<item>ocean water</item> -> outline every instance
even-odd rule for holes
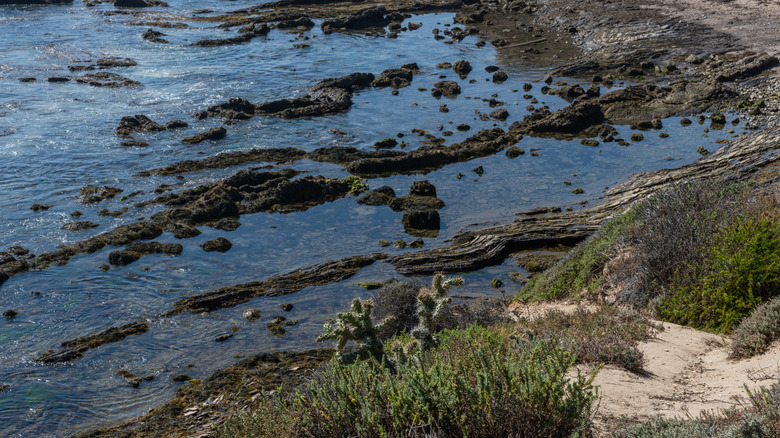
[[[454,13],[418,15],[406,21],[423,25],[394,39],[358,34],[323,34],[318,25],[302,38],[280,29],[241,45],[206,48],[188,46],[199,39],[234,37],[210,23],[192,22],[185,29],[160,29],[171,44],[149,43],[140,38],[147,26],[133,26],[132,21],[167,20],[200,9],[211,9],[213,14],[247,7],[258,2],[202,0],[170,2],[170,8],[144,12],[145,18],[114,14],[111,3],[89,8],[78,2],[64,6],[1,6],[0,16],[0,251],[19,244],[37,255],[151,215],[164,207],[134,208],[135,203],[155,197],[154,189],[168,183],[175,191],[216,180],[258,163],[173,177],[134,177],[140,171],[229,151],[292,146],[306,150],[334,144],[370,150],[375,141],[401,133],[411,149],[421,144],[413,129],[453,131],[446,144],[456,143],[484,128],[507,126],[526,115],[530,97],[556,110],[568,103],[539,91],[548,64],[507,56],[490,45],[477,47],[478,35],[453,44],[434,40],[432,30],[452,27]],[[168,400],[179,386],[170,376],[183,373],[201,379],[237,360],[237,356],[269,351],[312,348],[326,318],[346,308],[353,297],[371,294],[353,283],[401,278],[387,263],[376,263],[343,283],[307,289],[286,297],[256,299],[243,305],[208,313],[162,317],[178,299],[234,284],[261,279],[302,267],[359,254],[410,251],[378,247],[379,239],[412,241],[401,226],[401,214],[384,207],[361,206],[350,197],[297,213],[244,215],[239,229],[230,233],[202,226],[200,237],[178,241],[166,233],[156,241],[182,243],[185,251],[179,256],[149,255],[128,266],[99,271],[112,248],[74,258],[66,265],[18,275],[0,286],[0,311],[12,309],[20,313],[14,320],[0,319],[0,385],[9,385],[0,394],[0,436],[58,436],[136,416]],[[403,196],[414,181],[429,179],[445,202],[440,236],[424,240],[427,247],[444,246],[457,231],[469,225],[507,223],[516,212],[539,206],[575,207],[636,172],[685,165],[698,157],[696,148],[730,136],[726,131],[705,131],[706,124],[682,128],[675,118],[665,120],[663,130],[645,132],[645,141],[624,147],[609,142],[592,149],[575,142],[525,138],[518,144],[527,154],[511,160],[502,154],[453,165],[422,175],[405,175],[369,180],[371,189],[388,184]],[[234,96],[256,103],[303,94],[319,80],[359,71],[377,73],[415,61],[422,72],[394,97],[389,89],[366,89],[355,92],[353,108],[341,114],[298,120],[259,117],[229,126],[226,139],[187,146],[180,139],[222,124],[220,119],[195,120],[191,114]],[[68,340],[138,320],[147,320],[150,332],[87,351],[81,359],[61,365],[42,365],[32,359]],[[138,66],[107,70],[142,83],[134,88],[98,88],[74,82],[50,83],[47,78],[82,75],[68,71],[68,65],[107,57],[132,58]],[[144,148],[123,148],[113,132],[122,116],[142,113],[159,122],[182,118],[190,128],[133,136],[150,144]],[[501,296],[488,286],[493,278],[503,279],[508,295],[517,291],[507,273],[522,270],[510,262],[466,275],[458,296]],[[78,203],[79,189],[89,184],[144,192],[136,197],[85,205]],[[272,336],[264,326],[283,302],[296,306],[287,317],[301,321],[283,336]],[[458,81],[464,92],[455,99],[433,99],[429,90],[441,78]],[[288,166],[331,178],[348,175],[339,166],[304,161]],[[505,122],[482,121],[475,112],[490,113],[489,97],[505,102],[511,117]],[[62,230],[75,210],[100,227],[75,233]],[[234,244],[225,254],[204,252],[198,245],[221,235]],[[474,68],[466,80],[436,64],[468,59]],[[116,372],[121,369],[156,378],[132,389]],[[496,64],[510,76],[507,82],[495,85],[484,68]],[[261,308],[264,318],[251,323],[240,316],[246,308]],[[130,209],[119,218],[98,216],[101,209]],[[213,339],[234,327],[238,329],[229,341],[218,343]],[[35,203],[54,206],[36,213],[29,208]],[[453,128],[464,122],[472,127],[467,133]],[[631,135],[629,127],[617,127],[624,139]],[[583,187],[585,195],[572,194],[573,187]],[[533,83],[531,92],[522,92],[523,83]],[[471,170],[479,166],[485,170],[481,177]],[[438,112],[444,102],[451,111]]]

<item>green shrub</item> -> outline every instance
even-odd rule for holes
[[[252,436],[254,429],[278,438],[293,436],[331,437],[336,436],[378,437],[432,436],[483,437],[508,436],[519,437],[584,436],[589,432],[591,408],[598,394],[591,383],[596,374],[570,376],[569,370],[576,358],[555,343],[539,339],[532,341],[511,341],[505,332],[473,326],[464,331],[445,331],[440,334],[440,347],[418,355],[419,362],[411,365],[399,364],[392,370],[373,360],[362,361],[347,365],[334,360],[302,390],[287,398],[268,398],[261,402],[263,410],[243,414],[224,429],[239,436]]]
[[[735,330],[732,335],[732,343],[730,347],[730,356],[733,358],[744,358],[763,353],[775,339],[780,338],[780,298],[775,298],[770,301],[757,307],[750,316],[743,320]]]
[[[670,291],[656,307],[664,320],[708,330],[728,332],[743,318],[750,314],[757,305],[769,300],[780,292],[780,221],[748,218],[744,220],[738,218],[733,224],[720,228],[713,238],[714,244],[705,250],[706,258],[702,264],[694,267],[689,266],[681,285],[673,284]],[[697,281],[690,281],[692,275]]]
[[[636,221],[638,214],[637,209],[631,209],[626,213],[608,222],[593,235],[564,256],[557,264],[541,274],[533,276],[520,292],[517,298],[539,300],[552,300],[567,297],[579,297],[583,291],[595,291],[601,286],[601,273],[605,264],[611,257],[614,252],[614,244],[624,233],[625,228]]]

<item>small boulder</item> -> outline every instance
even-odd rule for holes
[[[223,253],[228,251],[232,247],[232,243],[228,240],[223,237],[221,237],[205,242],[201,247],[204,251],[209,252],[217,251]]]

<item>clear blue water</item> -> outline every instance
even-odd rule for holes
[[[453,143],[494,124],[503,128],[527,114],[522,83],[533,82],[532,96],[555,110],[567,102],[538,92],[545,69],[501,57],[490,45],[478,49],[476,36],[451,45],[433,39],[431,29],[452,23],[453,13],[416,16],[409,21],[424,23],[419,30],[401,33],[397,40],[356,35],[322,34],[317,26],[308,33],[310,47],[296,50],[292,45],[304,42],[293,34],[276,30],[245,45],[206,48],[186,46],[199,39],[234,36],[205,23],[191,23],[188,29],[162,29],[171,45],[148,43],[140,37],[146,27],[128,25],[133,17],[101,14],[115,9],[109,3],[90,9],[78,2],[68,6],[0,8],[0,134],[0,179],[0,250],[19,244],[39,254],[150,215],[161,207],[133,208],[135,202],[153,198],[152,190],[160,184],[173,184],[176,191],[235,173],[237,168],[188,174],[183,181],[174,177],[135,178],[138,171],[233,150],[289,146],[308,150],[332,144],[369,149],[375,141],[401,133],[412,148],[421,140],[409,131],[417,127],[436,134],[439,124],[455,133],[446,142]],[[378,247],[378,239],[412,241],[403,231],[400,215],[385,207],[360,206],[350,197],[299,213],[246,215],[239,230],[230,233],[203,227],[203,235],[182,241],[184,253],[179,257],[147,256],[129,266],[100,271],[111,249],[73,258],[68,265],[16,276],[0,287],[0,310],[13,309],[20,313],[14,321],[0,320],[0,384],[11,386],[0,394],[0,436],[59,436],[94,425],[105,425],[140,414],[170,398],[178,386],[169,377],[182,372],[199,379],[237,360],[233,356],[277,350],[313,348],[324,319],[347,307],[353,296],[371,296],[353,283],[400,278],[388,264],[377,263],[343,283],[308,289],[287,297],[257,299],[240,306],[207,314],[160,317],[176,300],[224,286],[251,281],[341,257],[384,251],[394,254],[403,250]],[[572,142],[526,138],[518,144],[528,153],[511,161],[502,154],[449,166],[426,175],[397,176],[369,181],[372,188],[387,184],[403,196],[413,181],[429,179],[445,202],[440,236],[426,240],[426,247],[441,246],[465,225],[509,222],[515,212],[538,206],[575,206],[635,172],[682,165],[697,159],[696,146],[729,136],[725,131],[704,132],[702,125],[680,128],[678,119],[665,120],[666,140],[650,130],[643,141],[624,148],[613,143],[591,148]],[[198,122],[189,115],[235,96],[257,102],[300,94],[320,79],[362,71],[377,73],[414,61],[421,67],[412,84],[394,97],[387,88],[358,91],[349,112],[306,120],[256,119],[229,126],[227,139],[186,146],[180,139],[219,125],[217,118]],[[87,352],[82,359],[62,365],[42,365],[31,360],[60,342],[140,319],[148,320],[150,332]],[[47,77],[77,75],[66,69],[76,61],[109,57],[130,57],[138,66],[110,70],[142,83],[138,88],[102,89],[72,82],[60,84],[47,83]],[[188,129],[134,136],[151,144],[146,148],[122,148],[113,132],[122,116],[142,113],[159,122],[180,118],[191,123]],[[498,295],[487,286],[493,278],[503,278],[508,294],[515,291],[506,274],[522,270],[508,263],[466,275],[467,283],[457,294],[475,296]],[[146,193],[130,200],[115,199],[90,206],[78,204],[79,188],[90,184]],[[195,9],[232,10],[255,4],[241,1],[170,1],[162,17]],[[283,302],[296,305],[289,317],[301,320],[283,337],[270,336],[264,324]],[[428,90],[443,75],[462,84],[463,94],[455,99],[434,99]],[[494,109],[480,99],[493,97],[505,102],[511,116],[506,122],[480,121],[474,110],[487,114]],[[336,178],[347,175],[339,166],[303,161],[291,167]],[[475,68],[466,80],[435,66],[438,62],[468,59]],[[101,227],[77,233],[60,230],[76,210]],[[229,238],[234,247],[225,254],[203,252],[197,245],[219,236]],[[157,378],[134,389],[115,373],[120,368]],[[484,66],[500,64],[511,78],[501,86],[490,81]],[[252,323],[240,317],[247,308],[260,308],[265,318]],[[120,218],[98,217],[100,209],[117,210],[125,205],[131,210]],[[237,325],[236,336],[220,344],[213,339]],[[32,212],[31,204],[53,204],[49,211]],[[463,134],[453,127],[467,122],[473,129]],[[37,82],[21,83],[18,78],[36,76]],[[572,187],[583,187],[585,195],[572,195]],[[481,178],[471,171],[479,165],[485,170]],[[624,139],[632,132],[626,127],[618,127]],[[438,112],[441,103],[449,105],[449,113]],[[177,241],[167,233],[157,241]],[[151,11],[145,21],[157,19]]]

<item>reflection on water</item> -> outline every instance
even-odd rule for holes
[[[187,29],[163,29],[172,45],[146,43],[140,36],[146,28],[126,24],[128,17],[97,14],[114,8],[107,3],[91,10],[76,2],[72,6],[0,8],[0,24],[16,36],[0,40],[0,249],[20,244],[37,254],[151,215],[161,207],[133,208],[134,203],[153,198],[161,183],[178,191],[232,174],[236,168],[172,177],[135,178],[136,172],[227,151],[292,146],[307,150],[334,144],[369,149],[375,141],[401,133],[409,148],[419,147],[423,138],[411,133],[415,128],[439,135],[448,130],[447,144],[458,142],[481,129],[510,124],[526,115],[532,98],[557,110],[567,103],[539,92],[542,72],[533,62],[508,64],[490,45],[479,49],[476,35],[450,45],[432,39],[432,29],[452,23],[453,13],[412,17],[424,26],[393,39],[337,34],[323,35],[317,26],[309,33],[308,48],[293,49],[297,36],[276,30],[245,45],[205,48],[184,46],[202,38],[224,37],[225,32],[197,22]],[[378,246],[379,239],[412,241],[403,231],[400,215],[385,207],[362,207],[349,197],[299,213],[247,215],[238,231],[226,232],[204,227],[200,236],[180,242],[185,252],[179,257],[148,255],[132,265],[100,271],[111,249],[73,258],[68,265],[16,276],[0,287],[0,311],[15,309],[18,317],[0,322],[0,385],[11,385],[0,394],[0,435],[19,436],[62,435],[92,424],[105,424],[142,413],[171,397],[178,385],[170,377],[179,373],[200,379],[242,356],[270,350],[313,348],[324,319],[345,308],[354,296],[371,296],[353,283],[400,278],[387,263],[376,263],[343,283],[308,289],[287,297],[264,298],[209,314],[162,316],[178,299],[233,284],[262,279],[302,267],[357,254],[403,251]],[[509,222],[514,212],[537,206],[573,206],[638,171],[686,164],[698,156],[692,144],[728,137],[725,131],[704,132],[702,125],[683,128],[672,118],[661,131],[645,132],[645,140],[623,148],[612,142],[593,149],[573,142],[526,138],[518,144],[528,153],[512,160],[501,154],[447,167],[425,175],[396,176],[368,181],[372,189],[387,184],[404,196],[414,180],[429,179],[447,205],[442,211],[442,232],[436,239],[425,239],[426,247],[442,246],[458,230],[472,223]],[[220,119],[196,120],[189,115],[234,96],[258,102],[301,94],[320,79],[361,71],[378,73],[414,61],[422,71],[394,97],[389,88],[356,91],[353,108],[346,113],[305,120],[258,118],[228,126],[227,139],[186,146],[180,139],[220,125]],[[63,341],[138,320],[147,320],[151,331],[86,352],[83,358],[63,365],[41,365],[31,360]],[[66,68],[74,62],[111,56],[136,60],[138,66],[111,70],[143,84],[136,88],[103,89],[75,83],[49,83],[46,78],[77,75]],[[147,148],[122,148],[113,132],[122,115],[145,114],[157,121],[188,120],[189,129],[135,135],[135,139],[149,143]],[[501,278],[513,294],[507,272],[520,270],[510,262],[469,275],[460,295],[480,296],[500,294],[487,286],[493,278]],[[77,203],[80,188],[89,184],[122,188],[124,196],[141,190],[142,194],[87,206]],[[233,10],[254,3],[207,0],[170,2],[170,15],[190,9]],[[287,316],[300,321],[283,336],[272,336],[264,326],[285,302],[296,306]],[[429,89],[442,78],[459,81],[464,93],[455,99],[435,99]],[[302,161],[290,167],[332,177],[346,176],[339,166]],[[60,229],[77,210],[100,227],[74,234]],[[467,58],[475,68],[465,80],[435,65]],[[234,244],[226,254],[203,252],[198,245],[222,235]],[[489,98],[505,102],[510,115],[506,122],[480,119],[491,110]],[[116,372],[120,369],[155,378],[134,389]],[[502,85],[493,83],[484,67],[499,63],[511,78]],[[243,311],[259,307],[264,317],[253,323],[242,318]],[[100,209],[118,210],[124,206],[130,210],[119,218],[98,216]],[[35,203],[53,205],[48,211],[30,211]],[[215,337],[235,331],[233,338],[217,343]],[[453,128],[465,122],[472,128],[465,133]],[[526,82],[534,83],[531,92],[519,91]],[[571,194],[572,187],[583,187],[585,195]],[[157,241],[176,242],[167,232]],[[623,137],[631,136],[628,127],[618,127]],[[23,77],[36,77],[36,82],[19,82]],[[479,166],[485,170],[481,176],[471,170]],[[445,103],[450,112],[438,111]]]

